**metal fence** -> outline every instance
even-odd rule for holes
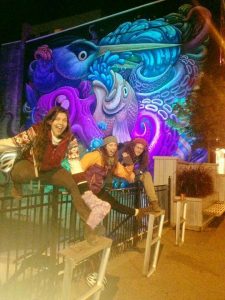
[[[54,289],[56,296],[58,286],[57,282],[61,279],[63,267],[63,260],[59,253],[61,249],[72,243],[83,240],[83,223],[74,209],[71,202],[71,197],[67,192],[55,188],[50,192],[45,192],[45,187],[41,186],[40,192],[31,187],[32,193],[26,190],[22,200],[18,201],[9,196],[0,197],[0,299],[7,300],[15,299],[20,300],[45,299],[50,299],[48,293]],[[147,229],[147,220],[145,217],[139,225],[134,218],[112,210],[104,222],[107,236],[113,239],[113,243],[112,256],[134,246],[138,239],[142,239]],[[122,204],[132,207],[143,207],[147,205],[147,197],[142,187],[135,187],[131,188],[113,190],[112,193]],[[169,222],[169,185],[155,186],[161,206],[166,212],[166,222]],[[83,262],[80,267],[76,268],[76,276],[78,277],[88,272],[92,271],[98,258],[99,257]]]

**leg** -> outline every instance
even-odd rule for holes
[[[110,204],[107,202],[103,201],[96,196],[92,191],[90,191],[88,184],[85,182],[79,183],[79,177],[77,180],[77,176],[73,176],[73,178],[77,183],[80,193],[82,194],[82,198],[86,204],[91,210],[90,214],[86,222],[84,229],[84,236],[87,241],[92,244],[95,244],[97,240],[96,241],[97,236],[105,234],[105,230],[104,226],[99,226],[99,225],[104,218],[109,212],[111,208]]]
[[[90,212],[90,210],[87,206],[82,199],[78,188],[77,185],[73,179],[72,175],[69,172],[62,168],[60,168],[52,171],[46,172],[42,172],[40,175],[40,179],[50,184],[63,187],[67,189],[71,194],[74,205],[82,220],[86,222],[89,216]]]
[[[152,177],[150,173],[151,172],[144,172],[140,178],[143,183],[145,190],[150,202],[153,201],[158,201],[157,195],[156,195],[153,182]]]
[[[91,210],[91,212],[87,221],[87,223],[92,229],[96,228],[96,226],[100,224],[100,223],[109,212],[111,208],[111,207],[109,203],[98,198],[92,191],[88,190],[82,196],[82,198],[87,205]]]
[[[111,208],[123,214],[125,214],[133,216],[135,215],[135,209],[124,205],[119,203],[116,199],[107,192],[105,190],[101,190],[98,194],[97,196],[111,204]]]
[[[137,209],[137,215],[136,213],[136,209],[129,207],[119,203],[116,199],[107,192],[104,190],[99,191],[101,192],[96,195],[105,201],[106,201],[109,203],[110,203],[112,209],[116,210],[118,212],[132,216],[134,216],[136,217],[138,221],[145,216],[145,215],[150,213],[150,211],[149,207],[145,208],[141,208]]]
[[[26,160],[21,160],[17,162],[16,162],[11,172],[11,176],[14,186],[13,194],[15,198],[19,198],[18,199],[22,197],[22,188],[21,184],[26,182],[30,180],[32,180],[36,178],[34,168],[34,166],[30,161]]]
[[[30,180],[35,179],[34,165],[29,161],[27,160],[21,160],[17,162],[16,162],[11,172],[11,177],[14,183],[19,184],[23,183]]]
[[[91,212],[88,218],[87,223],[92,229],[95,229],[110,211],[111,207],[109,203],[105,201],[103,201],[94,194],[89,188],[87,182],[82,182],[80,185],[78,182],[78,188],[82,196],[81,196],[84,201],[89,208],[90,208]]]
[[[153,182],[152,177],[150,173],[151,172],[144,172],[140,179],[142,181],[147,195],[150,203],[151,203],[153,211],[161,211],[160,207],[159,206],[157,195],[156,195]]]

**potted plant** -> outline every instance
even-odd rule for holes
[[[177,195],[184,194],[188,197],[205,197],[213,193],[213,180],[211,175],[208,170],[204,167],[202,166],[198,166],[197,168],[189,167],[184,169],[180,172],[177,173],[177,177],[176,192]]]
[[[190,229],[197,230],[201,230],[209,223],[211,217],[204,215],[204,209],[208,207],[217,201],[217,194],[214,193],[214,189],[213,178],[208,168],[204,166],[191,166],[189,167],[185,167],[180,170],[178,170],[176,180],[176,195],[185,194],[187,202],[187,218],[186,227]]]

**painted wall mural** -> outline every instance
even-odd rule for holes
[[[150,155],[176,156],[188,161],[204,161],[206,156],[204,150],[191,150],[193,139],[183,132],[182,135],[170,124],[184,122],[176,116],[174,107],[178,103],[185,102],[187,97],[193,89],[207,54],[208,27],[207,22],[211,17],[210,13],[205,7],[184,5],[176,12],[154,20],[140,19],[130,22],[121,23],[105,36],[95,42],[80,38],[62,46],[51,48],[47,44],[38,46],[34,52],[34,60],[30,61],[28,70],[29,78],[26,83],[26,101],[23,108],[26,119],[26,126],[39,122],[51,107],[58,105],[68,109],[70,113],[70,121],[72,130],[84,147],[90,150],[100,146],[103,136],[115,135],[121,143],[138,136],[144,137],[148,141]]]

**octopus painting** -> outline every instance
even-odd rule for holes
[[[115,135],[121,143],[128,141],[136,137],[142,137],[148,142],[150,155],[176,156],[188,161],[205,161],[205,151],[195,153],[192,149],[193,137],[189,137],[185,132],[181,135],[172,124],[182,122],[176,115],[175,104],[181,101],[186,101],[192,90],[199,75],[207,53],[208,27],[211,17],[210,13],[206,8],[199,6],[193,7],[189,4],[180,6],[179,11],[154,20],[141,19],[131,22],[122,23],[116,28],[101,39],[94,42],[83,39],[77,39],[69,44],[51,49],[47,44],[39,46],[34,53],[34,60],[29,63],[29,81],[26,85],[26,102],[24,106],[24,113],[28,115],[32,123],[38,122],[52,106],[59,105],[69,110],[71,127],[74,133],[78,136],[80,141],[86,148],[90,148],[94,141],[109,135]]]

